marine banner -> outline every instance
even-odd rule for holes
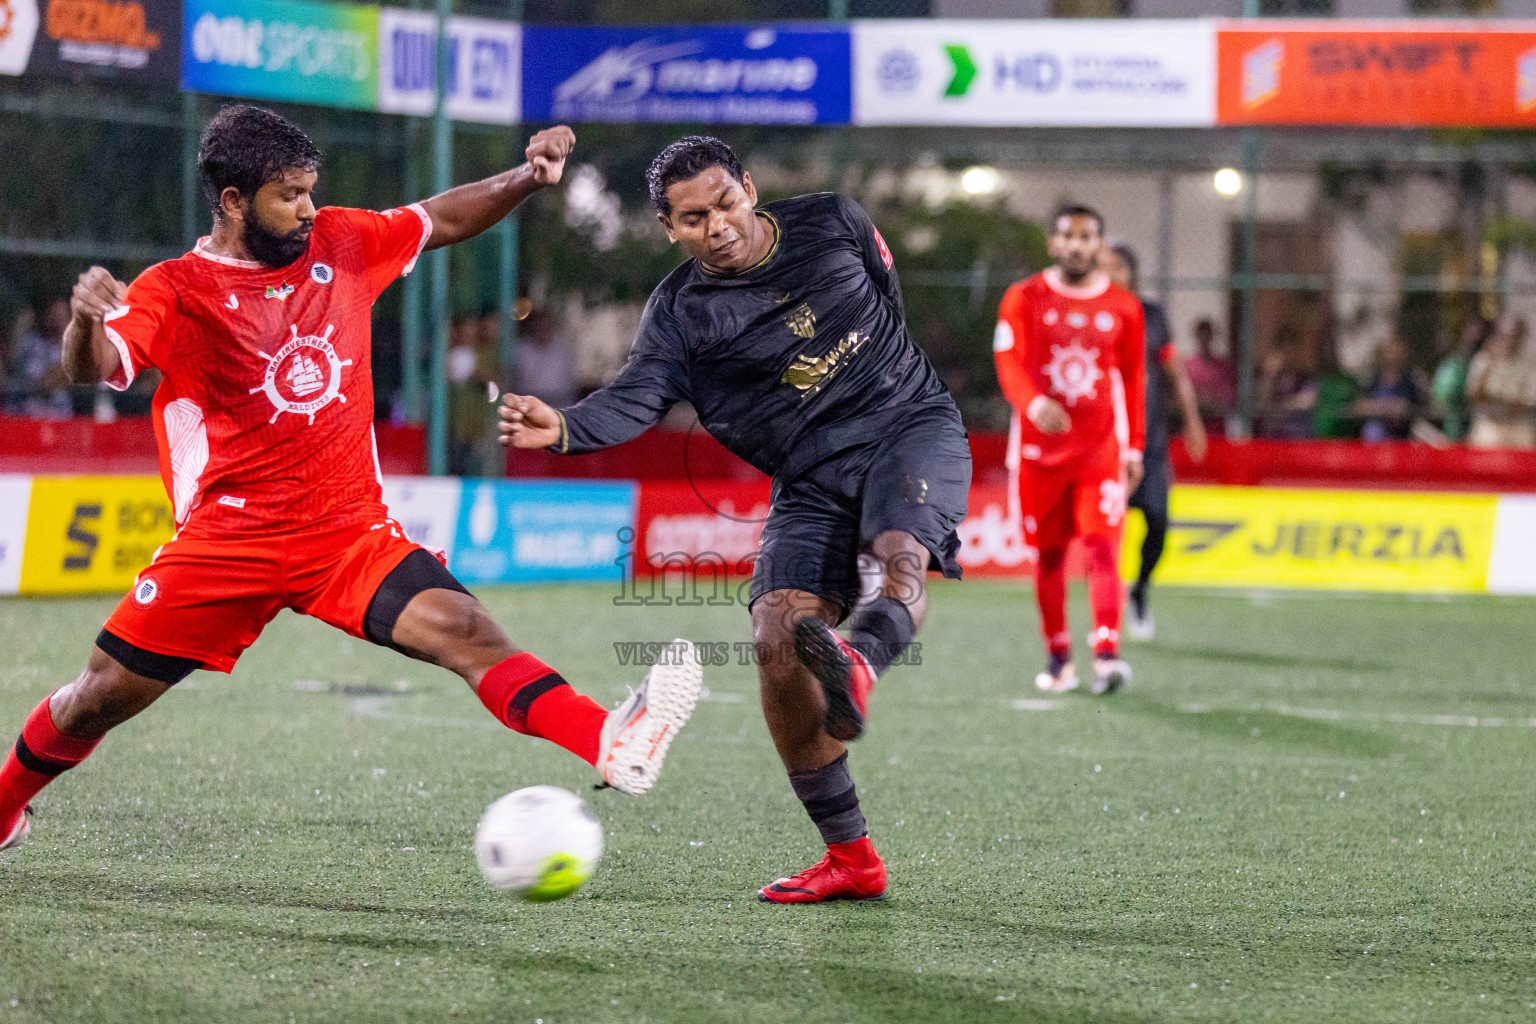
[[[683,26],[644,28],[565,28],[529,26],[524,29],[523,102],[526,120],[536,121],[609,122],[679,122],[757,124],[841,124],[849,121],[850,45],[847,27],[804,25]]]

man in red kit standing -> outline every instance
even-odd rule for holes
[[[515,731],[548,739],[594,765],[602,783],[635,795],[653,786],[670,741],[690,715],[702,684],[698,653],[684,640],[669,646],[637,692],[612,713],[577,692],[550,666],[513,646],[497,624],[433,554],[408,539],[381,502],[381,481],[371,417],[370,318],[372,304],[390,283],[413,268],[421,252],[469,239],[494,225],[535,191],[558,182],[576,138],[565,126],[538,132],[526,149],[527,162],[511,171],[384,213],[312,205],[321,154],[299,128],[273,113],[247,106],[226,106],[201,135],[197,167],[214,216],[212,233],[181,258],[152,266],[126,287],[98,266],[79,276],[63,346],[63,365],[75,383],[99,382],[124,390],[149,366],[164,374],[153,405],[161,468],[178,527],[104,625],[82,675],[38,704],[0,769],[0,851],[15,846],[29,835],[30,799],[60,774],[85,760],[108,730],[141,712],[197,667],[226,672],[284,606],[462,676],[494,716]]]
[[[1009,288],[1002,299],[993,350],[1002,391],[1014,409],[1008,461],[1019,495],[1026,541],[1037,551],[1036,593],[1049,660],[1035,685],[1046,692],[1066,692],[1078,686],[1066,609],[1065,561],[1068,544],[1076,536],[1084,544],[1093,617],[1094,694],[1109,694],[1130,681],[1131,671],[1118,652],[1122,589],[1117,565],[1128,496],[1140,481],[1145,430],[1143,313],[1136,296],[1114,284],[1097,266],[1103,231],[1102,217],[1089,207],[1068,205],[1054,217],[1048,247],[1056,265]]]

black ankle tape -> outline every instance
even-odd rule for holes
[[[856,788],[847,767],[847,751],[830,763],[811,772],[790,776],[792,787],[827,844],[855,841],[867,832],[866,823],[859,806]]]
[[[881,596],[858,611],[850,624],[850,642],[863,656],[878,677],[909,647],[916,631],[911,613],[904,603],[890,596]]]

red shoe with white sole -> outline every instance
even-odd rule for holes
[[[759,900],[775,903],[816,903],[841,900],[858,901],[883,900],[887,886],[887,872],[867,835],[853,842],[829,844],[827,855],[813,867],[796,875],[779,879],[759,891]]]
[[[824,723],[826,733],[845,743],[860,738],[865,728],[869,699],[877,677],[861,654],[819,618],[807,617],[795,624],[795,646],[797,657],[820,682],[827,701]]]

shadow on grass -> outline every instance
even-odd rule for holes
[[[1402,752],[1403,746],[1396,736],[1384,731],[1363,729],[1339,722],[1282,715],[1276,712],[1217,708],[1193,711],[1151,699],[1133,690],[1116,699],[1116,708],[1123,712],[1157,720],[1210,738],[1320,751],[1335,755],[1376,758],[1386,757]]]
[[[1289,669],[1321,669],[1351,672],[1390,672],[1395,666],[1385,661],[1350,657],[1321,657],[1304,653],[1280,654],[1258,651],[1235,650],[1205,646],[1193,646],[1158,644],[1149,648],[1162,655],[1196,660]]]

